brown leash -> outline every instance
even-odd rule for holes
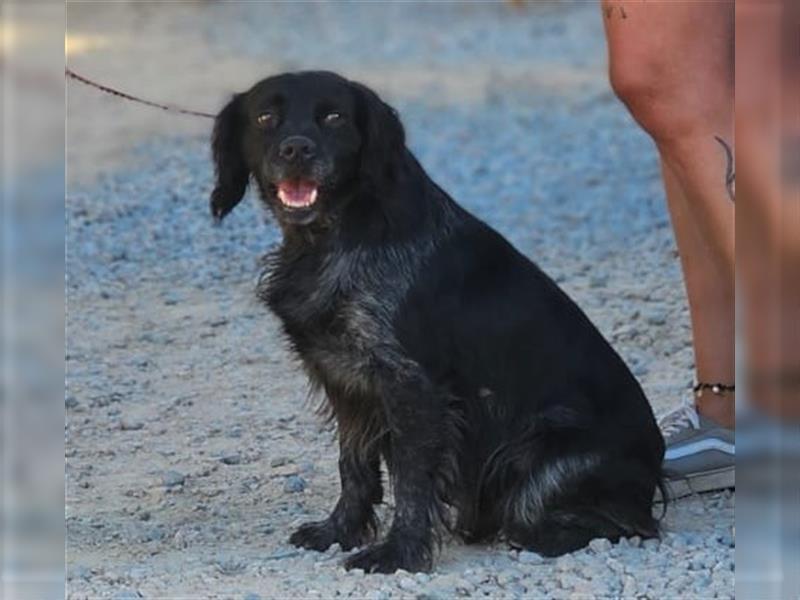
[[[95,82],[74,72],[70,68],[65,68],[65,75],[84,84],[109,94],[134,102],[161,109],[165,111],[207,118],[214,119],[215,115],[209,113],[187,109],[175,106],[163,104],[143,99]]]

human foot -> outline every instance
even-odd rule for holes
[[[735,487],[735,432],[698,413],[693,402],[687,402],[659,419],[659,424],[665,437],[666,447],[663,466],[672,498],[678,498],[694,493],[710,492]]]

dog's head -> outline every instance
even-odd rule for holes
[[[283,74],[262,80],[247,92],[235,95],[216,117],[212,142],[213,158],[216,170],[216,183],[211,198],[211,212],[218,221],[225,217],[242,199],[251,175],[256,182],[262,197],[283,225],[307,225],[340,209],[356,190],[368,186],[378,189],[392,179],[394,167],[404,152],[404,132],[395,112],[367,87],[327,72],[301,72]]]

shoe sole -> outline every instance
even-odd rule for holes
[[[735,466],[730,466],[714,470],[689,475],[681,479],[670,479],[666,480],[669,500],[674,500],[691,495],[725,490],[735,488]],[[656,490],[654,501],[658,503],[663,502],[660,490]]]

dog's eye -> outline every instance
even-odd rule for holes
[[[337,112],[331,112],[326,114],[323,120],[324,124],[331,126],[335,126],[339,124],[344,120],[341,114]]]
[[[267,128],[274,127],[277,123],[277,119],[276,115],[272,112],[267,111],[259,114],[256,119],[258,125],[263,128]]]

